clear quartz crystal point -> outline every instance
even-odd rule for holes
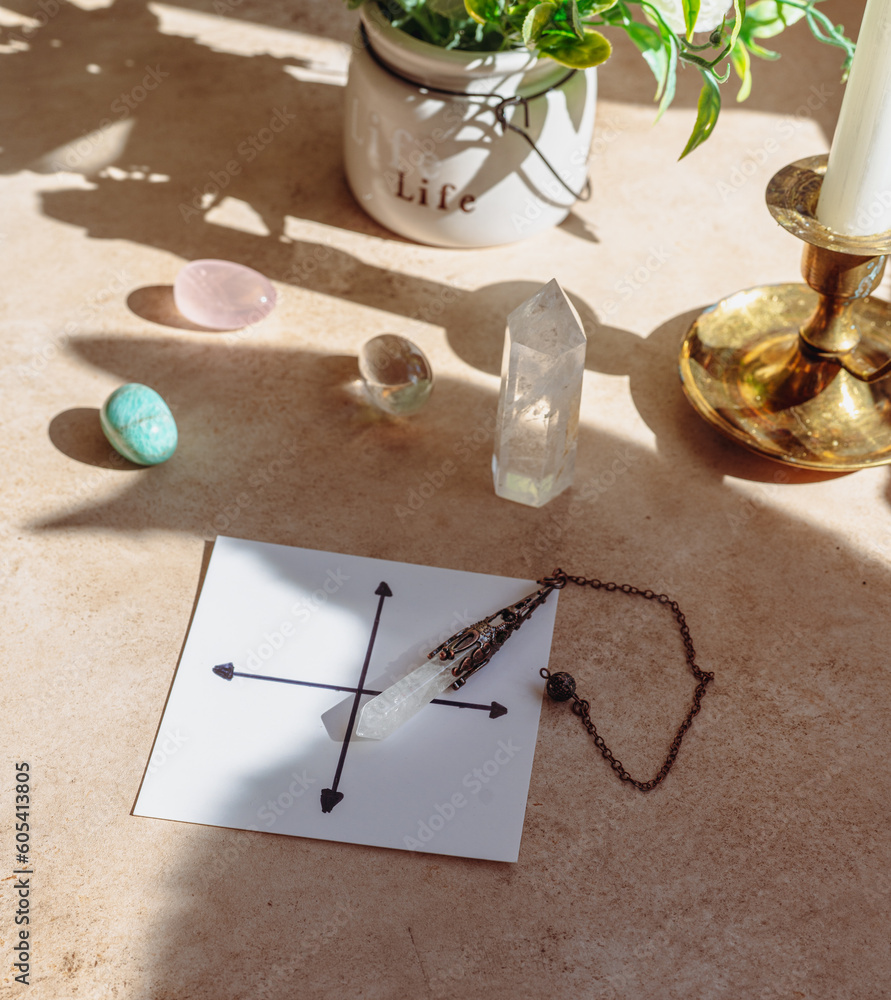
[[[438,658],[419,667],[366,703],[359,716],[355,733],[360,737],[370,739],[382,739],[389,735],[455,682],[452,672],[454,662],[444,662]]]
[[[541,291],[514,310],[508,318],[502,366],[502,376],[493,455],[493,477],[497,496],[539,508],[571,485],[574,473],[582,383],[585,361],[586,338],[579,316],[556,280],[551,280]]]

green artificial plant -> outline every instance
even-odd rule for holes
[[[375,0],[394,26],[419,39],[443,48],[477,51],[499,51],[523,47],[575,70],[603,64],[611,55],[611,44],[602,30],[623,30],[641,53],[657,81],[658,120],[675,97],[678,65],[693,65],[703,77],[694,127],[681,157],[685,156],[711,136],[721,109],[721,87],[734,71],[740,82],[737,101],[745,100],[752,86],[752,57],[774,60],[780,55],[761,44],[803,18],[818,41],[839,47],[844,53],[842,76],[846,79],[855,45],[817,6],[825,0],[762,0],[749,4],[744,0],[518,0]],[[359,7],[364,0],[346,0],[350,7]]]

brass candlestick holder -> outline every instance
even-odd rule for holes
[[[870,295],[882,278],[886,255],[891,253],[891,231],[875,236],[845,237],[826,228],[815,217],[827,156],[802,159],[777,172],[767,187],[766,199],[770,212],[785,229],[805,241],[801,270],[808,285],[783,284],[743,290],[707,309],[694,323],[683,342],[679,368],[685,394],[701,416],[725,435],[763,456],[802,468],[842,472],[891,462],[891,377],[891,305]]]

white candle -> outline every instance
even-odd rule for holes
[[[891,229],[891,0],[867,0],[853,63],[830,153],[817,210],[818,220],[832,230],[845,235],[874,235]]]

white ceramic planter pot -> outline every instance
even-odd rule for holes
[[[413,38],[392,27],[376,5],[368,4],[361,10],[365,36],[356,40],[346,92],[345,165],[348,184],[363,209],[382,225],[412,240],[442,247],[476,247],[512,243],[562,222],[586,184],[588,155],[595,121],[596,69],[572,73],[549,59],[535,59],[527,52],[476,53],[444,50]],[[498,124],[497,108],[503,99],[527,98],[527,104],[511,103],[501,108],[507,122],[524,129],[540,153],[522,136]]]

